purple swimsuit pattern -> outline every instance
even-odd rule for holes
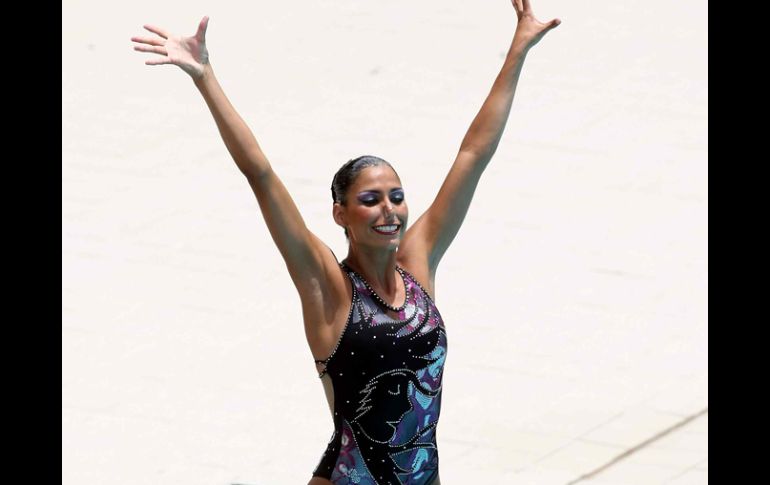
[[[334,431],[313,475],[326,478],[336,485],[430,485],[438,475],[438,453],[436,445],[436,431],[441,405],[441,386],[447,347],[446,331],[440,315],[432,299],[410,273],[397,266],[406,288],[405,303],[400,307],[391,309],[398,312],[398,319],[387,315],[387,306],[363,278],[345,264],[339,263],[354,285],[351,307],[344,329],[335,349],[327,359],[318,362],[326,365],[320,377],[328,373],[334,387]]]

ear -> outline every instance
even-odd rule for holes
[[[335,202],[333,205],[332,213],[334,221],[341,227],[346,227],[345,209],[339,202]]]

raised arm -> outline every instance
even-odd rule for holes
[[[509,115],[521,70],[528,51],[549,31],[562,23],[558,18],[543,24],[535,18],[529,0],[512,0],[518,19],[516,30],[504,63],[483,105],[471,124],[462,142],[457,156],[433,203],[408,231],[402,245],[426,258],[433,276],[440,260],[461,227],[481,175],[495,152]]]
[[[164,29],[150,25],[143,26],[149,31],[155,33],[159,37],[132,37],[131,40],[140,44],[134,46],[134,50],[158,54],[162,57],[148,59],[144,64],[151,65],[177,65],[190,76],[206,102],[213,116],[223,140],[227,148],[241,172],[248,177],[259,176],[270,168],[269,163],[250,130],[226,97],[213,72],[205,42],[205,36],[209,18],[204,16],[199,25],[196,34],[190,37],[173,36]]]
[[[335,261],[323,242],[308,230],[300,213],[285,187],[273,170],[251,131],[226,97],[213,72],[205,42],[205,36],[209,18],[204,16],[199,25],[196,34],[190,37],[173,36],[165,30],[151,25],[143,26],[149,31],[155,33],[159,37],[132,37],[131,40],[140,44],[133,47],[138,51],[158,54],[161,56],[145,61],[146,65],[176,65],[189,74],[208,105],[224,142],[234,161],[249,183],[257,199],[271,235],[285,261],[291,277],[301,294],[318,289],[318,281],[325,275],[325,268]]]

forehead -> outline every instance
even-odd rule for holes
[[[381,188],[398,187],[402,186],[399,178],[391,167],[384,164],[368,167],[360,171],[352,187],[355,190],[377,189]]]

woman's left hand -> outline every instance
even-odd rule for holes
[[[530,0],[511,0],[516,12],[518,18],[518,22],[514,38],[514,42],[518,42],[526,51],[539,42],[546,33],[556,27],[561,23],[560,19],[556,18],[547,23],[540,22],[534,16],[531,6]]]

